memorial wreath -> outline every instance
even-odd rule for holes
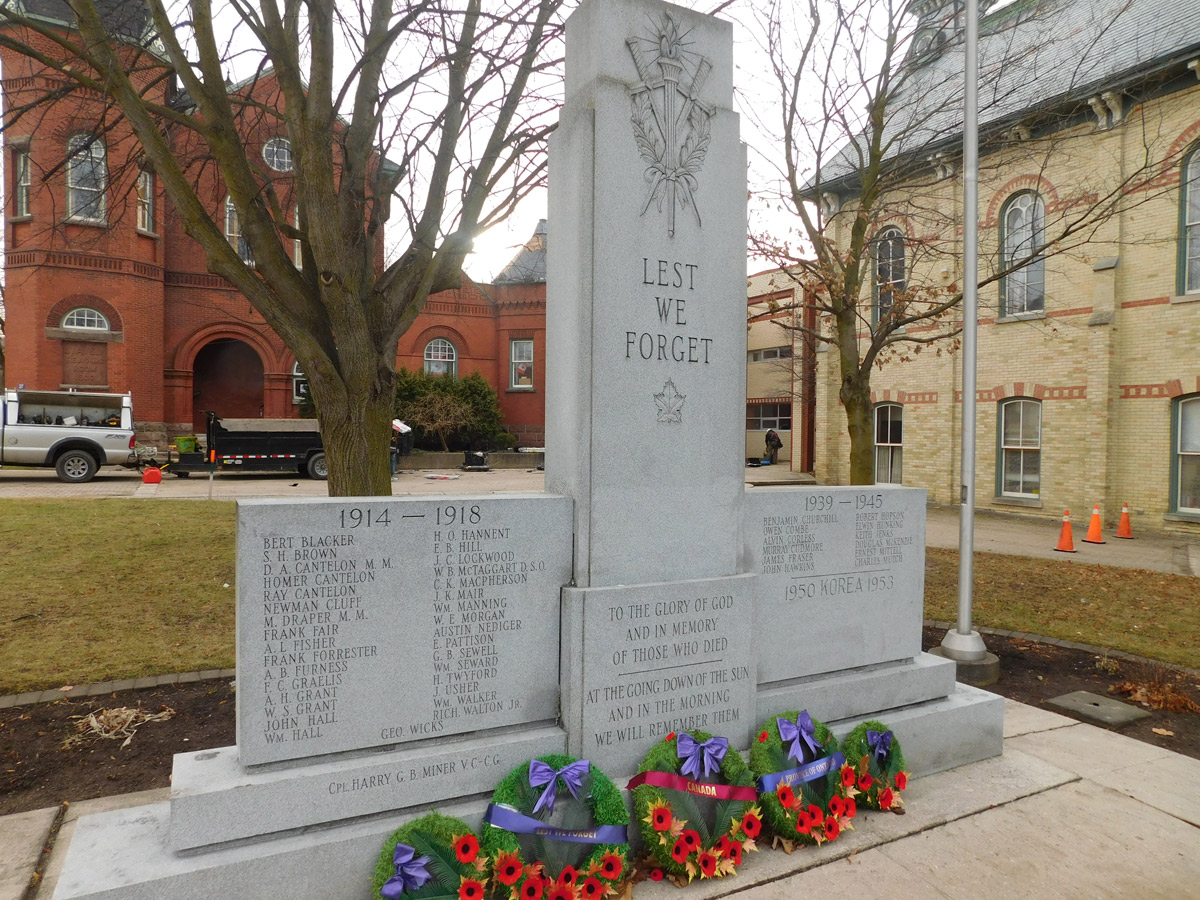
[[[497,785],[484,817],[481,843],[490,863],[495,897],[510,900],[596,900],[617,893],[617,886],[626,878],[629,815],[618,787],[588,761],[554,753],[518,766]]]
[[[488,884],[486,860],[479,854],[479,842],[473,831],[462,821],[436,813],[430,813],[400,827],[385,842],[375,868],[373,897],[395,900],[482,900]]]
[[[908,773],[904,771],[904,759],[899,742],[883,723],[873,720],[861,723],[847,735],[843,742],[843,750],[848,762],[843,769],[842,780],[845,785],[852,779],[860,794],[860,804],[871,809],[899,811],[902,804],[900,793],[907,788]]]
[[[844,783],[840,775],[846,759],[839,750],[837,740],[824,724],[811,718],[806,710],[785,712],[763,723],[750,752],[750,768],[755,776],[764,820],[775,836],[775,843],[789,853],[798,844],[818,844],[835,840],[843,830],[854,828],[849,824],[856,814],[855,785]]]
[[[648,876],[659,881],[666,874],[681,879],[719,877],[734,874],[744,852],[758,849],[755,843],[761,829],[761,816],[752,775],[739,753],[729,748],[727,739],[700,732],[672,734],[649,750],[627,787],[633,792],[635,817],[639,822],[646,850],[654,867]],[[712,802],[711,817],[699,804]]]

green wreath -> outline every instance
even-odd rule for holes
[[[710,827],[692,792],[638,783],[633,789],[634,815],[639,823],[646,851],[657,868],[651,870],[650,877],[659,881],[664,873],[689,882],[698,875],[703,878],[733,875],[741,863],[743,851],[757,850],[755,839],[761,831],[761,809],[751,801],[718,799]],[[638,773],[660,772],[680,776],[681,760],[678,754],[678,738],[674,732],[649,750],[639,765]],[[740,754],[729,747],[719,762],[720,784],[753,788],[754,778]],[[703,731],[688,732],[695,742],[702,744],[713,736]]]
[[[909,775],[905,770],[905,762],[899,741],[882,722],[871,720],[860,724],[847,735],[843,742],[843,751],[853,772],[857,789],[860,793],[860,803],[868,809],[897,811],[902,804],[900,793],[906,789]],[[886,744],[886,752],[881,752],[880,743]],[[844,773],[843,782],[851,778],[850,774]]]
[[[567,842],[540,835],[520,835],[484,820],[480,843],[491,867],[494,896],[503,900],[566,900],[594,900],[614,894],[627,875],[628,841],[600,844]],[[591,764],[575,799],[563,777],[555,777],[553,788],[558,804],[565,804],[561,821],[554,826],[568,831],[587,830],[600,826],[621,826],[627,836],[629,815],[621,793],[614,783],[596,767]],[[550,814],[546,809],[534,812],[545,789],[529,785],[532,760],[513,769],[494,789],[489,814],[496,808],[511,810],[533,819],[548,821]],[[570,756],[551,753],[538,759],[555,771],[579,762]]]
[[[472,829],[460,820],[433,812],[403,825],[385,840],[374,872],[372,897],[394,900],[481,900],[487,888],[486,861],[478,855],[479,842]]]
[[[776,837],[776,841],[788,852],[797,844],[812,845],[835,840],[844,829],[854,830],[850,822],[856,815],[855,786],[843,783],[842,765],[834,766],[825,774],[809,781],[788,780],[769,790],[763,790],[762,778],[800,767],[802,763],[789,753],[792,741],[785,742],[780,733],[779,720],[793,722],[808,713],[790,710],[771,717],[763,723],[750,751],[750,768],[759,781],[759,799],[764,821]],[[823,723],[811,718],[814,738],[824,752],[815,759],[834,757],[840,752],[837,739]]]

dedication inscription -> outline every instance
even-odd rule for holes
[[[570,577],[570,542],[546,541],[545,535],[570,533],[571,501],[561,497],[459,497],[436,500],[317,500],[303,504],[262,501],[238,503],[238,744],[242,762],[249,765],[368,747],[400,744],[425,738],[551,718],[557,714],[558,593]]]
[[[925,508],[923,491],[889,487],[885,489],[848,487],[752,492],[746,496],[746,555],[759,575],[757,586],[760,617],[776,625],[758,634],[759,684],[916,656],[920,651],[920,628],[923,593]]]

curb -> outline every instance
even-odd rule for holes
[[[236,669],[213,669],[187,673],[175,673],[75,686],[4,696],[0,696],[0,710],[29,705],[53,702],[63,698],[76,699],[97,696],[122,691],[146,689],[170,685],[192,683],[209,680],[230,679],[236,677]]]

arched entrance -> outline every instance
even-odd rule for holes
[[[261,358],[251,346],[237,339],[221,338],[208,343],[197,353],[193,365],[193,425],[198,434],[205,431],[206,411],[211,410],[224,418],[249,418],[262,416],[264,400],[264,368]]]

